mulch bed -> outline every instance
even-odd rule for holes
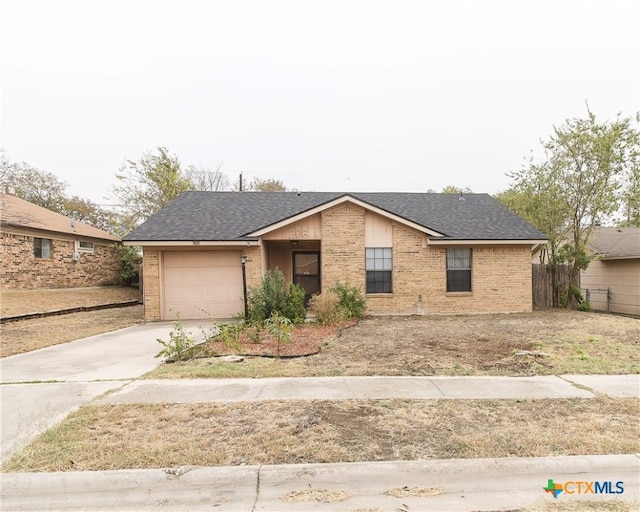
[[[343,330],[357,324],[356,320],[352,320],[337,325],[327,326],[316,324],[306,324],[294,327],[289,343],[280,343],[279,357],[299,357],[317,354],[325,344],[331,340],[340,336]],[[201,356],[213,356],[236,355],[272,357],[278,357],[278,345],[275,338],[263,329],[260,333],[259,343],[252,340],[248,332],[242,333],[238,347],[228,347],[218,338],[211,340],[201,346]]]

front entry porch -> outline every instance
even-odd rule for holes
[[[321,293],[321,266],[320,262],[321,252],[321,240],[306,240],[304,241],[270,241],[265,243],[266,263],[267,270],[274,270],[279,269],[283,273],[286,282],[290,282],[300,285],[305,291],[305,298],[307,303],[313,294]]]

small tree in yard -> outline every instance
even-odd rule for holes
[[[277,345],[277,357],[280,358],[281,348],[281,344],[286,343],[290,341],[294,325],[292,321],[276,312],[274,312],[265,322],[266,329],[269,334],[275,337]]]
[[[574,295],[580,271],[586,269],[591,260],[586,249],[593,228],[598,224],[613,218],[622,203],[627,210],[629,224],[633,223],[638,201],[635,195],[640,158],[640,132],[636,126],[640,118],[618,118],[611,122],[597,122],[594,114],[590,110],[586,119],[568,119],[563,126],[555,127],[553,134],[547,141],[543,141],[544,158],[538,161],[533,158],[520,171],[510,174],[513,181],[510,189],[498,195],[497,199],[549,236],[549,266],[555,279],[557,267],[567,265],[570,281],[568,287],[562,291],[554,282],[558,297]]]

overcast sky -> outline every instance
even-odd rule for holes
[[[319,191],[424,191],[449,185],[466,186],[477,192],[494,193],[509,186],[505,173],[519,168],[531,149],[567,118],[586,116],[585,101],[600,119],[613,119],[618,112],[628,117],[640,109],[640,3],[636,0],[578,0],[308,1],[82,0],[2,0],[2,101],[0,146],[12,161],[24,161],[51,172],[70,185],[69,192],[107,204],[115,174],[126,158],[136,160],[145,152],[164,145],[186,165],[219,167],[234,180],[241,171],[246,178],[277,178],[290,187]]]

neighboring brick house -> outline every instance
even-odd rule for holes
[[[531,311],[531,249],[536,244],[546,243],[547,237],[485,194],[351,193],[294,192],[186,192],[125,237],[125,244],[143,246],[145,319],[150,320],[168,320],[179,314],[181,318],[232,317],[243,310],[243,297],[241,256],[246,257],[247,286],[256,286],[267,270],[280,268],[288,281],[299,283],[309,295],[326,290],[338,282],[347,282],[360,288],[366,294],[368,314],[399,314]]]
[[[114,243],[120,243],[120,239],[104,231],[38,206],[12,195],[0,194],[1,229],[0,278],[0,290],[23,290],[27,289],[85,287],[113,284],[117,281],[120,270],[120,260],[114,247]]]

